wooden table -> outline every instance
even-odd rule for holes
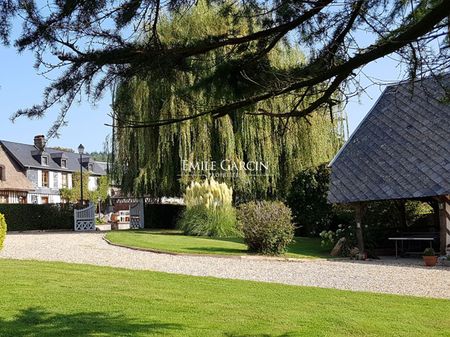
[[[401,248],[403,252],[404,242],[405,241],[428,241],[430,242],[430,246],[432,249],[432,244],[435,238],[431,237],[390,237],[389,240],[394,240],[395,242],[396,259],[397,257],[398,259],[398,241],[401,241]]]

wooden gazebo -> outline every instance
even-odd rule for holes
[[[450,74],[438,77],[431,77],[415,82],[404,82],[387,87],[371,110],[330,164],[332,170],[328,200],[333,203],[353,204],[356,208],[357,231],[360,249],[364,249],[362,239],[362,213],[366,202],[386,200],[432,200],[438,203],[440,228],[440,251],[443,255],[450,244],[450,107],[449,102]]]

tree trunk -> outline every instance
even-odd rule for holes
[[[364,254],[365,251],[363,233],[363,226],[362,222],[364,210],[364,204],[360,202],[355,205],[355,211],[356,229],[356,233],[357,243],[359,251],[360,254]]]
[[[450,235],[450,223],[449,200],[447,197],[443,197],[439,202],[439,208],[440,230],[440,254],[445,256],[447,248],[447,244],[450,244],[448,238]]]
[[[406,201],[404,200],[399,200],[397,204],[399,210],[400,216],[400,221],[401,231],[404,232],[407,230],[407,224],[406,209],[406,205],[405,207]]]

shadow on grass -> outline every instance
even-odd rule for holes
[[[194,253],[220,253],[227,254],[225,253],[238,254],[248,254],[248,251],[240,249],[234,248],[214,247],[187,247],[183,249],[185,249],[193,252]]]
[[[330,258],[330,250],[321,246],[320,240],[315,238],[301,237],[296,237],[294,243],[290,244],[287,250],[287,253],[301,255],[307,257],[315,257]]]
[[[128,230],[123,232],[126,232],[136,234],[141,234],[152,235],[156,234],[167,235],[184,235],[182,231],[174,229],[143,229],[139,230]]]
[[[51,313],[39,308],[28,308],[20,311],[12,320],[6,320],[0,317],[0,337],[26,337],[37,336],[41,337],[68,336],[89,336],[93,335],[104,336],[146,336],[154,334],[171,335],[171,331],[176,330],[181,330],[182,326],[178,324],[165,323],[159,322],[145,322],[131,321],[120,314],[113,314],[101,312],[88,312],[65,314]]]
[[[280,334],[279,335],[271,334],[265,334],[267,333],[259,334],[236,334],[226,333],[225,336],[228,337],[289,337],[298,336],[298,333],[290,332],[286,333]]]

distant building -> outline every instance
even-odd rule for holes
[[[44,136],[39,135],[34,138],[34,145],[24,144],[0,140],[0,203],[33,203],[37,204],[52,203],[61,203],[60,188],[72,188],[73,184],[72,180],[74,172],[80,172],[80,161],[79,154],[45,147],[46,142]],[[97,189],[98,183],[98,178],[106,174],[104,167],[95,161],[88,155],[83,155],[82,166],[84,172],[86,171],[90,173],[88,185],[89,190],[93,190]]]

